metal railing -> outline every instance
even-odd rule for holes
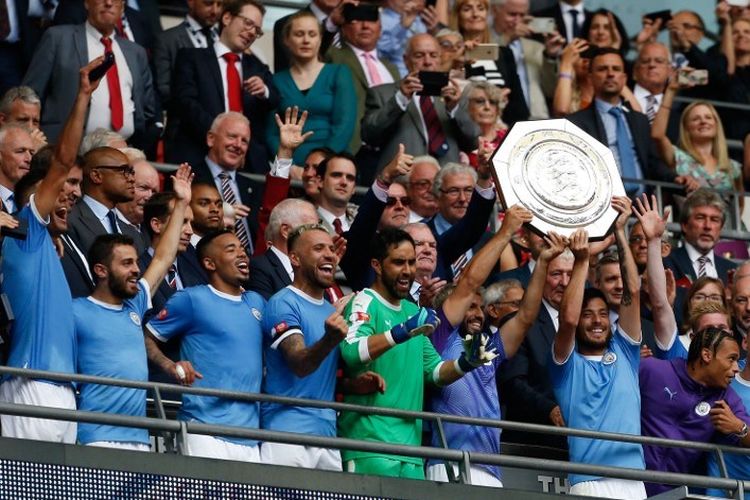
[[[469,468],[474,463],[608,477],[702,488],[714,488],[734,491],[741,497],[749,486],[750,482],[728,478],[724,458],[725,452],[750,456],[750,449],[710,443],[702,443],[617,433],[595,431],[453,415],[357,405],[353,404],[285,397],[263,394],[117,379],[86,375],[42,371],[0,366],[0,374],[12,376],[63,382],[88,383],[152,390],[158,417],[140,417],[7,403],[0,403],[0,414],[141,428],[166,436],[173,435],[178,440],[177,453],[185,450],[186,434],[195,434],[242,438],[299,445],[373,452],[440,460],[459,464],[459,482],[470,484]],[[167,420],[160,395],[162,391],[247,401],[319,408],[409,419],[419,419],[433,423],[442,440],[443,448],[403,445],[335,437],[329,437],[172,420]],[[447,423],[480,426],[563,436],[572,436],[658,446],[692,449],[716,454],[722,477],[718,478],[688,474],[632,469],[508,455],[498,455],[447,448],[443,426]]]

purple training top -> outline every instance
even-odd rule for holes
[[[712,425],[708,412],[714,405],[717,400],[724,400],[736,416],[750,425],[750,419],[740,398],[731,387],[725,389],[705,387],[688,376],[686,360],[681,358],[666,361],[651,357],[642,360],[639,373],[641,397],[641,427],[642,435],[697,442],[719,442],[736,445],[738,441],[737,436],[721,434]],[[702,451],[689,449],[643,445],[647,469],[652,470],[685,473],[691,473],[702,455]],[[647,494],[651,496],[672,489],[671,485],[646,483]]]

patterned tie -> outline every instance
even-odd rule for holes
[[[339,218],[335,218],[332,223],[335,233],[339,236],[341,236],[344,232],[342,226],[342,222]]]
[[[123,103],[117,66],[116,61],[106,74],[108,90],[109,90],[109,103],[111,114],[111,123],[113,131],[118,131],[123,127],[124,119]],[[112,40],[107,37],[102,37],[101,40],[105,48],[105,54],[112,52]]]
[[[649,123],[652,124],[656,114],[656,98],[653,94],[649,94],[646,98],[647,102],[646,113]]]
[[[698,265],[698,278],[700,278],[706,275],[706,266],[709,261],[708,257],[704,255],[702,255],[697,259]]]
[[[167,282],[169,286],[173,289],[177,289],[177,268],[175,264],[173,263],[170,267],[167,274]]]
[[[367,69],[370,81],[370,87],[381,85],[383,82],[377,67],[376,60],[375,56],[371,53],[367,52],[363,52],[363,55]]]
[[[121,234],[121,232],[117,223],[117,217],[114,211],[115,210],[111,210],[107,212],[106,216],[109,222],[111,229],[111,233],[109,234]]]
[[[616,135],[617,147],[620,164],[620,169],[622,177],[627,178],[637,178],[636,159],[628,132],[628,126],[622,110],[618,107],[613,107],[607,112],[611,115],[615,117],[617,125],[616,128]],[[633,197],[641,189],[639,184],[626,183],[624,187],[628,195]]]
[[[2,0],[0,3],[0,40],[4,40],[10,33],[10,20],[6,0]]]
[[[428,141],[428,151],[430,155],[437,157],[442,157],[448,150],[448,144],[436,111],[430,96],[420,96],[420,107],[427,131]]]
[[[571,39],[574,38],[580,38],[582,35],[582,28],[579,22],[579,14],[580,12],[576,9],[572,9],[568,12],[572,20],[572,25],[573,31]]]
[[[238,55],[230,52],[223,55],[222,57],[226,60],[227,64],[226,74],[227,80],[227,91],[229,110],[242,113],[243,109],[242,102],[242,91],[240,77],[235,63],[240,59]]]
[[[221,172],[219,175],[221,182],[221,193],[223,201],[231,205],[237,204],[237,200],[231,182],[232,182],[231,177],[227,172]],[[241,242],[248,250],[250,255],[252,255],[252,247],[249,235],[246,227],[242,219],[237,219],[235,222],[235,233]]]

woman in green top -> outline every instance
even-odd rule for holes
[[[295,152],[293,158],[295,164],[302,165],[308,153],[313,149],[326,147],[338,152],[346,151],[350,142],[356,119],[357,105],[351,72],[346,66],[324,63],[320,60],[321,34],[321,27],[314,15],[308,11],[300,11],[291,18],[284,28],[284,41],[290,57],[290,68],[274,75],[273,81],[280,94],[280,100],[277,112],[281,115],[283,110],[294,106],[309,113],[303,132],[314,131],[313,135],[302,144]],[[266,134],[270,150],[275,151],[279,143],[278,127],[268,127]]]

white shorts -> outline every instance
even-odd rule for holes
[[[87,443],[87,446],[117,449],[135,451],[146,452],[150,452],[150,446],[144,443],[128,442],[102,441],[97,441],[95,442]]]
[[[75,410],[76,406],[74,390],[68,385],[60,385],[17,377],[13,377],[0,385],[0,400],[7,403],[58,408]],[[0,415],[0,423],[2,427],[2,435],[6,437],[39,440],[63,443],[75,443],[77,435],[77,423],[68,421],[43,419],[19,416]]]
[[[247,462],[260,463],[260,453],[258,445],[251,446],[234,443],[211,436],[194,434],[187,434],[185,455]]]
[[[475,466],[470,466],[470,473],[471,485],[501,488],[503,487],[502,481],[481,467]],[[435,464],[427,467],[426,478],[428,480],[440,482],[448,482],[447,472],[444,464]],[[453,469],[456,476],[459,477],[459,469],[457,465],[452,465]]]
[[[569,491],[570,495],[588,496],[604,498],[617,499],[638,500],[647,498],[644,483],[639,481],[611,478],[603,478],[598,480],[580,482],[572,486]]]
[[[342,464],[339,451],[332,449],[266,442],[261,445],[260,451],[261,461],[265,463],[277,465],[291,466],[312,469],[338,471],[342,471]]]

